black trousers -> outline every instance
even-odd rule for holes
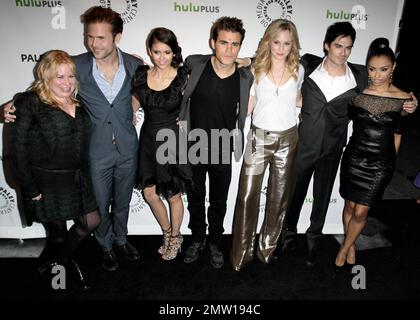
[[[206,176],[208,173],[209,179],[209,205],[207,215],[209,230],[209,241],[215,245],[220,246],[224,230],[223,225],[224,218],[226,213],[228,192],[231,180],[231,173],[232,171],[231,164],[198,164],[192,166],[194,185],[194,189],[187,192],[188,202],[188,208],[190,215],[189,227],[192,233],[193,241],[200,242],[204,240],[206,236],[206,214],[205,210],[206,186]]]
[[[296,232],[298,222],[302,206],[304,202],[312,175],[313,173],[313,204],[310,219],[310,226],[306,232],[308,240],[313,239],[319,239],[321,237],[330,200],[330,199],[342,152],[342,148],[320,155],[314,150],[312,150],[300,144],[295,156],[292,173],[293,178],[291,195],[286,215],[284,227],[289,231]]]

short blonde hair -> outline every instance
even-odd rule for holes
[[[74,63],[69,54],[64,51],[58,50],[51,50],[42,55],[41,59],[38,63],[35,68],[35,80],[33,84],[30,89],[35,92],[41,101],[53,107],[56,107],[58,103],[52,96],[49,87],[49,85],[53,78],[57,76],[59,66],[64,64],[69,65],[73,75],[76,75],[76,67]],[[78,100],[76,98],[77,95],[78,83],[76,79],[75,85],[75,89],[72,94],[70,98],[74,103],[78,104]]]
[[[300,54],[299,56],[300,43],[296,27],[292,21],[284,19],[278,19],[271,22],[260,41],[256,52],[256,56],[252,66],[253,68],[256,81],[258,83],[262,76],[269,73],[271,66],[271,59],[270,42],[274,40],[278,35],[279,32],[284,31],[290,31],[292,38],[292,49],[286,59],[286,63],[289,71],[296,80],[298,76],[299,64]]]

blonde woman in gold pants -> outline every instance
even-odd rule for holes
[[[288,200],[291,178],[291,168],[298,138],[296,115],[296,107],[301,105],[300,87],[303,79],[303,68],[299,63],[299,52],[300,46],[296,27],[290,20],[277,19],[270,24],[259,44],[252,67],[255,78],[250,94],[248,114],[252,114],[252,123],[240,176],[239,188],[236,203],[233,227],[233,242],[231,254],[232,267],[238,272],[248,262],[253,259],[256,245],[256,236],[263,179],[267,166],[269,166],[269,176],[266,197],[265,213],[256,250],[258,258],[263,262],[268,263],[276,247],[282,227]]]

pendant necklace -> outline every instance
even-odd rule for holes
[[[277,96],[279,95],[278,90],[282,81],[285,71],[286,67],[285,67],[282,73],[279,83],[279,84],[278,86],[275,80],[274,74],[273,74],[272,70],[270,71],[273,79],[273,81],[275,85],[276,89],[274,94]]]

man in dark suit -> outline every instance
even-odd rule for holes
[[[292,190],[279,248],[284,251],[290,248],[295,239],[300,212],[305,198],[312,175],[313,175],[313,205],[310,219],[311,223],[306,232],[308,255],[306,261],[307,265],[312,266],[315,260],[337,171],[342,152],[347,140],[348,117],[347,112],[350,100],[367,86],[367,75],[365,66],[347,63],[357,34],[350,22],[338,22],[328,27],[323,45],[325,55],[323,58],[308,54],[304,55],[300,60],[305,70],[302,92],[303,102],[301,113],[301,122],[299,126],[299,142],[294,161]]]
[[[95,231],[95,236],[103,252],[102,267],[110,272],[118,269],[118,262],[113,249],[126,258],[132,261],[137,261],[140,257],[136,248],[127,242],[129,206],[134,185],[137,165],[137,156],[138,142],[136,130],[132,123],[133,116],[131,102],[131,80],[137,68],[143,61],[121,51],[117,46],[121,38],[123,29],[123,21],[119,14],[111,9],[97,6],[89,8],[80,18],[84,26],[85,44],[89,52],[73,57],[77,70],[77,79],[79,83],[78,95],[86,107],[92,122],[92,135],[89,153],[90,159],[90,167],[95,196],[101,217],[101,223]],[[10,102],[4,112],[10,122],[14,121],[13,108]]]
[[[214,55],[193,55],[188,57],[185,62],[191,71],[190,77],[184,95],[180,113],[181,127],[185,134],[190,133],[188,129],[204,132],[208,138],[205,144],[210,148],[201,148],[196,156],[200,159],[197,163],[192,165],[194,177],[194,190],[187,193],[190,217],[189,228],[191,229],[193,241],[186,251],[184,262],[190,263],[196,260],[206,244],[206,218],[205,207],[206,185],[206,175],[209,174],[209,194],[210,204],[207,214],[209,229],[210,264],[216,268],[221,268],[225,262],[221,246],[222,235],[224,231],[223,224],[226,211],[226,204],[231,178],[231,160],[232,146],[237,162],[241,156],[243,148],[243,130],[247,113],[247,108],[249,93],[253,78],[248,68],[238,69],[235,64],[245,33],[241,19],[227,17],[222,17],[215,22],[212,28],[211,46],[214,51]],[[234,140],[220,147],[211,135],[211,130],[225,130]]]

